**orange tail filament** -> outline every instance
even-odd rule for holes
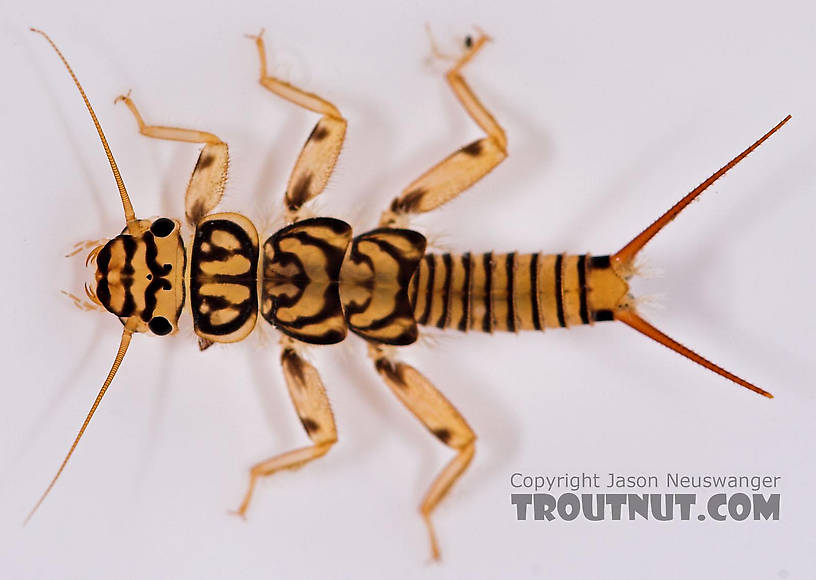
[[[678,202],[626,245],[611,257],[612,266],[619,275],[626,278],[633,272],[633,263],[637,254],[647,243],[705,190],[758,147],[792,118],[789,114],[773,128],[712,175]],[[768,398],[774,397],[770,393],[750,383],[714,364],[663,333],[641,318],[630,305],[616,309],[614,318],[623,322],[634,329],[694,362],[740,385]]]
[[[707,179],[683,198],[625,246],[612,256],[613,263],[626,270],[630,269],[633,261],[638,252],[661,230],[704,191],[728,171],[740,162],[792,118],[788,115],[772,129]]]
[[[623,310],[616,314],[615,319],[623,322],[632,328],[698,364],[748,389],[768,398],[773,398],[772,394],[752,384],[711,362],[663,333],[644,320],[632,310]]]

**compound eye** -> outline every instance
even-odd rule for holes
[[[163,336],[169,334],[172,330],[172,326],[169,321],[165,317],[157,316],[150,320],[148,326],[152,333],[159,336]]]
[[[166,237],[171,234],[175,227],[175,223],[171,220],[167,218],[159,218],[150,225],[150,230],[153,235],[160,238]]]

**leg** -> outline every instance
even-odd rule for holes
[[[334,419],[326,392],[316,368],[304,360],[294,349],[294,341],[287,337],[281,341],[284,347],[281,357],[282,366],[288,389],[294,405],[303,426],[313,445],[284,453],[261,462],[252,467],[250,471],[250,482],[244,498],[236,513],[243,517],[248,509],[258,478],[271,475],[276,472],[285,469],[292,469],[325,455],[338,439]]]
[[[376,369],[394,393],[413,414],[443,443],[455,450],[457,454],[445,467],[432,484],[421,503],[420,511],[429,533],[433,558],[438,560],[440,555],[438,545],[430,516],[435,507],[445,496],[451,487],[467,468],[474,455],[476,436],[458,411],[427,379],[412,366],[399,362],[392,362],[382,347],[370,345],[369,354],[374,361]]]
[[[222,197],[227,177],[228,161],[228,145],[212,133],[194,130],[162,126],[149,126],[145,124],[138,110],[128,94],[117,97],[115,102],[123,101],[135,117],[141,134],[151,138],[205,144],[191,176],[185,196],[185,211],[188,222],[193,226],[217,206]]]
[[[78,254],[84,250],[94,249],[98,247],[100,248],[108,241],[104,239],[98,240],[86,240],[78,242],[74,245],[73,250],[63,257],[69,258],[74,256]],[[86,264],[87,267],[87,261]]]
[[[270,91],[295,104],[322,115],[303,147],[294,167],[288,183],[285,199],[288,221],[292,222],[297,221],[299,211],[305,203],[318,195],[324,190],[333,171],[342,147],[347,126],[347,122],[334,105],[316,95],[302,90],[267,74],[265,45],[261,34],[252,37],[255,41],[260,60],[260,84]]]
[[[62,289],[61,294],[65,296],[71,300],[76,308],[86,312],[89,311],[98,311],[101,309],[97,304],[83,300],[78,297],[72,293]],[[86,288],[86,294],[87,292],[87,286]]]
[[[482,34],[479,38],[466,44],[466,52],[446,74],[447,81],[456,96],[469,115],[485,132],[487,136],[461,148],[426,172],[404,189],[400,196],[394,199],[389,209],[382,213],[380,226],[397,225],[404,214],[419,213],[430,211],[453,199],[483,177],[507,157],[507,140],[503,129],[474,94],[461,74],[461,70],[477,53],[490,38]]]

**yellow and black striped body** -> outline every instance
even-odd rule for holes
[[[578,325],[613,319],[613,313],[608,304],[606,284],[597,284],[603,277],[603,270],[611,271],[609,256],[591,257],[587,255],[551,254],[519,254],[514,252],[505,254],[426,254],[411,281],[409,293],[415,319],[419,324],[463,331],[476,330],[483,332],[533,330]],[[627,288],[622,284],[613,303],[626,293]]]
[[[395,345],[409,345],[418,339],[417,325],[408,296],[410,282],[425,251],[426,243],[424,236],[412,230],[391,228],[380,228],[363,234],[355,238],[341,273],[341,299],[346,320],[351,330],[360,336],[375,343]]]
[[[341,306],[338,282],[342,263],[352,236],[351,228],[347,223],[331,218],[314,218],[297,222],[277,232],[265,242],[262,275],[262,292],[261,311],[263,318],[286,334],[300,341],[315,344],[331,344],[340,342],[347,336],[347,326]]]
[[[186,287],[184,280],[186,256],[178,222],[165,218],[160,218],[154,221],[141,220],[134,225],[134,234],[128,228],[93,253],[96,265],[94,297],[105,309],[114,314],[132,331],[141,332],[149,331],[157,335],[165,335],[175,331],[185,301]]]
[[[197,224],[191,249],[190,270],[188,279],[192,315],[196,334],[207,341],[216,342],[237,342],[248,336],[255,326],[258,310],[257,272],[258,268],[258,234],[251,221],[238,213],[218,213],[205,217]]]
[[[381,344],[406,345],[417,341],[418,332],[408,292],[410,282],[425,251],[426,239],[412,230],[380,228],[352,238],[351,226],[334,218],[312,218],[296,222],[271,235],[263,245],[262,261],[258,265],[257,234],[249,221],[238,214],[215,214],[204,219],[197,227],[191,251],[189,285],[196,334],[209,342],[232,342],[243,339],[254,327],[258,309],[265,320],[292,338],[311,344],[332,344],[343,341],[349,330],[370,341]]]
[[[104,306],[123,320],[160,335],[173,331],[187,295],[196,333],[206,343],[240,341],[253,331],[259,313],[269,323],[298,341],[315,344],[335,344],[345,339],[349,330],[375,344],[408,345],[418,340],[418,325],[482,332],[536,330],[610,320],[627,296],[628,286],[611,266],[609,256],[554,254],[425,254],[426,238],[413,230],[381,227],[353,238],[350,225],[334,218],[313,218],[295,222],[270,236],[260,249],[258,233],[249,219],[237,213],[217,213],[199,220],[186,261],[176,222],[163,218],[142,224],[140,237],[123,233],[99,250],[96,293]]]

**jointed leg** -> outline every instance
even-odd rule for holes
[[[260,84],[277,95],[299,106],[323,115],[309,136],[296,162],[289,180],[285,197],[288,221],[297,221],[299,211],[304,204],[321,193],[325,188],[336,164],[342,147],[347,126],[347,122],[335,106],[317,95],[302,90],[267,74],[266,53],[262,33],[256,36],[249,36],[255,40],[260,60]]]
[[[304,360],[294,349],[294,341],[287,337],[282,340],[283,348],[281,358],[282,365],[289,393],[302,424],[313,445],[290,451],[273,457],[257,464],[251,468],[249,485],[244,498],[236,513],[244,517],[249,506],[258,478],[271,475],[279,470],[295,468],[326,454],[337,440],[337,433],[334,419],[326,392],[319,375],[314,366]]]
[[[445,467],[433,482],[421,504],[420,511],[429,533],[433,559],[439,559],[440,554],[436,537],[431,520],[431,513],[468,466],[474,455],[476,436],[458,410],[434,387],[432,383],[413,367],[404,363],[392,361],[385,350],[378,346],[369,346],[369,354],[374,361],[376,369],[394,393],[403,403],[440,441],[455,450],[457,454]]]
[[[461,148],[426,172],[404,189],[400,196],[394,199],[389,209],[382,213],[380,225],[387,226],[398,224],[402,215],[430,211],[453,199],[483,177],[507,157],[507,141],[505,132],[472,91],[460,71],[477,53],[490,38],[483,34],[472,43],[468,42],[466,51],[445,76],[459,101],[471,117],[485,132],[487,136]]]
[[[129,95],[118,96],[114,102],[124,102],[135,117],[141,134],[151,138],[205,144],[191,176],[185,196],[185,211],[188,222],[194,225],[213,210],[221,200],[226,182],[229,158],[227,144],[215,135],[208,132],[172,127],[146,125]]]

